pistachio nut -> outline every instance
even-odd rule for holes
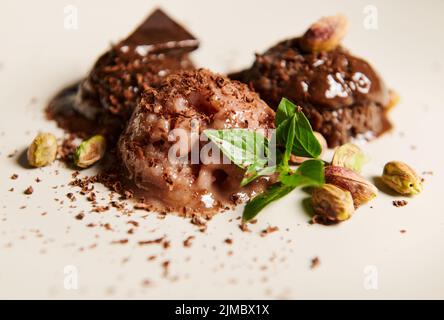
[[[327,166],[325,169],[325,179],[326,183],[332,184],[342,189],[350,192],[352,196],[354,203],[355,209],[362,205],[368,202],[377,196],[378,190],[375,186],[360,175],[352,170],[344,167],[334,166]]]
[[[401,194],[406,195],[414,195],[418,194],[423,191],[422,181],[411,167],[404,163],[399,161],[393,161],[386,164],[383,171],[382,179],[388,187]]]
[[[339,15],[324,17],[322,18],[310,26],[310,27],[306,32],[301,39],[301,47],[306,51],[315,53],[325,51],[331,51],[338,47],[341,41],[347,32],[348,26],[348,20],[344,15],[338,14]]]
[[[106,148],[106,142],[105,138],[101,135],[95,135],[87,140],[83,141],[76,150],[74,154],[74,164],[81,168],[86,168],[92,165],[98,161],[104,156]]]
[[[331,184],[324,184],[324,185],[313,190],[312,197],[312,203],[315,214],[329,221],[336,222],[344,221],[350,218],[355,210],[353,203],[353,199],[350,192],[346,191]]]
[[[390,90],[389,93],[389,101],[385,108],[386,108],[387,112],[388,111],[392,109],[400,102],[401,98],[399,94],[395,91],[394,90]]]
[[[29,147],[27,153],[27,158],[30,165],[36,167],[42,167],[50,164],[56,159],[57,151],[57,142],[56,138],[53,134],[49,133],[39,133],[35,138]]]
[[[321,157],[325,150],[328,148],[326,139],[324,137],[321,133],[317,132],[313,132],[314,135],[320,144],[321,146],[321,155],[318,157]],[[296,164],[300,164],[307,160],[310,160],[311,158],[302,157],[296,156],[292,154],[290,160],[292,163]]]
[[[346,143],[336,149],[332,161],[332,166],[338,166],[347,168],[359,173],[361,172],[362,168],[366,161],[366,157],[362,151],[359,147],[351,143]]]

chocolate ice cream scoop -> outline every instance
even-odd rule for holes
[[[331,147],[346,143],[351,137],[369,132],[378,136],[390,126],[385,114],[385,109],[390,100],[389,91],[381,78],[368,62],[351,54],[339,44],[345,32],[344,16],[337,16],[322,19],[311,26],[304,36],[284,41],[279,43],[261,55],[257,55],[253,65],[250,69],[229,76],[251,85],[271,107],[276,108],[283,96],[291,100],[296,104],[300,105],[312,124],[314,130],[323,134]]]
[[[116,44],[99,58],[86,78],[78,84],[62,91],[51,103],[48,109],[50,116],[54,117],[61,126],[72,131],[82,131],[86,130],[99,131],[114,139],[119,135],[133,111],[143,91],[149,87],[156,87],[168,75],[177,71],[194,69],[194,65],[187,55],[198,47],[198,40],[181,26],[170,18],[162,11],[158,9],[151,14],[138,28],[125,39]]]
[[[261,130],[265,132],[274,127],[274,112],[253,92],[245,85],[209,71],[202,69],[195,71],[188,71],[167,77],[160,87],[147,89],[118,142],[118,154],[128,175],[128,179],[138,187],[141,194],[154,209],[179,212],[183,214],[194,213],[211,215],[222,209],[235,203],[237,199],[247,200],[249,195],[265,190],[270,177],[259,178],[245,188],[239,187],[245,171],[233,164],[224,162],[220,158],[216,159],[214,154],[208,151],[208,142],[202,139],[204,129],[215,129],[246,128],[252,130]],[[193,150],[197,150],[197,159],[192,158]]]

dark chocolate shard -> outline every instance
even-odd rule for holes
[[[137,52],[138,51],[144,55],[148,53],[155,53],[179,51],[181,54],[195,50],[199,44],[198,40],[184,28],[179,24],[173,20],[160,9],[156,9],[135,31],[124,40],[119,43],[119,46],[135,47]]]

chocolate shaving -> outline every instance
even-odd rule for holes
[[[118,240],[112,241],[112,244],[126,244],[130,241],[127,239],[120,239],[122,240]]]
[[[88,196],[87,195],[87,200],[91,202],[97,201],[96,200],[96,196],[94,192],[90,192]]]
[[[170,246],[170,241],[166,240],[164,242],[163,240],[162,246],[164,249],[168,249]]]
[[[200,217],[194,214],[193,214],[191,219],[190,222],[194,225],[198,226],[199,227],[199,231],[204,232],[206,231],[207,227],[207,221]]]
[[[73,201],[77,200],[76,199],[73,193],[67,193],[66,195],[69,200]]]
[[[405,200],[395,200],[392,202],[393,206],[398,207],[402,207],[407,205],[409,203]]]
[[[160,238],[159,238],[152,240],[139,241],[138,244],[141,246],[155,244],[159,244],[163,242],[165,238],[166,237],[162,237]]]
[[[320,259],[318,257],[314,257],[311,261],[311,263],[310,268],[313,269],[317,268],[320,264]]]
[[[163,277],[167,277],[169,272],[170,261],[166,260],[168,261],[164,261],[162,264],[163,272]]]
[[[192,240],[196,238],[194,236],[190,236],[186,238],[183,242],[183,246],[186,247],[190,247],[192,244]]]
[[[24,194],[29,195],[33,194],[34,191],[32,186],[29,186],[28,188],[24,190]]]
[[[260,236],[263,237],[264,237],[271,233],[278,231],[279,229],[278,227],[274,227],[268,226],[268,227],[260,232]]]
[[[239,227],[241,231],[246,232],[251,232],[251,231],[248,227],[247,223],[241,222],[243,223],[239,224]]]
[[[75,216],[75,218],[78,220],[82,220],[84,217],[85,216],[83,212],[80,213]]]
[[[61,145],[59,146],[58,151],[58,158],[62,161],[71,164],[72,158],[72,156],[74,152],[77,147],[75,143],[76,136],[73,134],[69,134],[63,141]]]
[[[134,226],[134,227],[138,227],[139,225],[139,223],[137,221],[131,220],[126,223],[129,224],[130,224]]]
[[[92,210],[92,212],[101,213],[105,212],[109,210],[109,206],[95,206]]]

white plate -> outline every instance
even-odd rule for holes
[[[368,59],[384,77],[388,84],[400,93],[402,101],[391,114],[396,127],[392,133],[364,146],[372,158],[363,175],[370,177],[379,175],[385,162],[395,159],[404,160],[420,171],[434,171],[434,176],[426,176],[425,191],[402,208],[394,208],[391,197],[382,193],[371,205],[361,208],[351,220],[334,227],[307,224],[308,217],[301,208],[302,192],[295,192],[264,211],[250,233],[242,233],[233,219],[239,216],[240,212],[220,214],[210,223],[206,233],[199,233],[188,221],[172,216],[160,221],[154,214],[142,220],[143,211],[133,217],[142,223],[133,236],[126,235],[128,218],[113,212],[89,214],[80,222],[73,217],[82,209],[88,211],[91,206],[79,196],[74,210],[65,195],[73,190],[68,187],[50,188],[68,182],[72,171],[58,164],[48,168],[32,170],[22,168],[17,161],[19,156],[7,157],[13,150],[24,151],[38,130],[52,131],[62,138],[63,132],[44,119],[43,110],[50,97],[64,86],[84,76],[96,58],[112,43],[125,36],[152,10],[153,4],[144,0],[116,3],[108,1],[75,1],[79,20],[78,30],[65,30],[64,2],[47,0],[38,2],[7,0],[0,11],[1,48],[0,53],[0,153],[0,298],[352,298],[359,299],[388,298],[444,298],[444,213],[442,132],[444,111],[443,69],[444,61],[443,19],[444,1],[372,1],[378,13],[378,30],[368,30],[364,26],[368,1],[184,1],[166,1],[160,5],[170,14],[186,25],[203,43],[194,57],[197,64],[221,72],[238,69],[251,63],[254,51],[261,51],[279,40],[299,34],[319,16],[343,12],[351,19],[351,29],[344,42],[354,53]],[[152,239],[164,235],[172,242],[167,251],[156,245],[140,247],[136,241]],[[114,231],[85,227],[89,222],[110,223]],[[280,231],[261,238],[259,232],[269,225],[278,226]],[[182,242],[189,234],[196,237],[191,248],[184,248]],[[162,278],[162,262],[169,260],[169,278]],[[321,264],[312,271],[309,264],[313,257],[319,257]],[[32,196],[24,196],[23,191],[30,184],[36,189]],[[129,238],[127,245],[111,245],[111,241]],[[158,259],[148,263],[147,257],[156,254]],[[64,199],[62,210],[54,198]],[[233,239],[233,245],[224,244],[225,238]],[[71,287],[77,274],[78,289]],[[18,180],[9,180],[13,173],[19,174]],[[33,182],[36,177],[42,178],[42,183]]]

